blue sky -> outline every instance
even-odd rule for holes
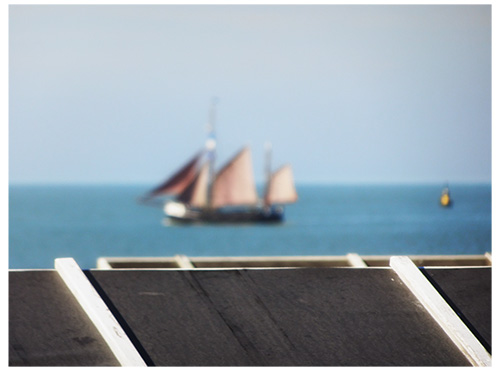
[[[9,13],[9,179],[11,183],[138,183],[155,185],[191,156],[204,144],[210,101],[218,97],[216,125],[219,167],[244,144],[252,147],[256,180],[263,180],[264,142],[273,142],[273,167],[290,162],[298,183],[491,182],[492,155],[491,138],[491,5],[397,6],[286,5],[268,6],[179,5],[111,6],[10,5]]]

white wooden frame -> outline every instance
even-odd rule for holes
[[[55,260],[55,268],[80,305],[94,324],[122,366],[147,366],[142,358],[126,334],[102,299],[89,281],[73,258],[61,258]]]
[[[400,278],[432,316],[467,358],[473,366],[492,366],[492,361],[491,356],[484,347],[432,285],[408,256],[395,256],[390,258],[390,265]]]

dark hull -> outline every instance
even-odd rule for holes
[[[282,208],[272,207],[274,208],[260,208],[244,210],[222,210],[218,209],[212,210],[194,209],[188,210],[184,216],[176,216],[167,214],[167,216],[171,221],[179,223],[226,223],[230,224],[237,223],[278,223],[283,221],[284,217]]]

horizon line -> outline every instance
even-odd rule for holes
[[[430,180],[406,181],[399,180],[387,181],[323,181],[319,180],[317,181],[296,181],[295,186],[323,185],[325,186],[346,185],[424,185],[448,185],[452,184],[459,185],[492,185],[492,180],[471,180],[441,181]],[[7,186],[92,186],[137,186],[154,187],[155,183],[143,181],[65,181],[9,181]],[[266,183],[263,181],[256,182],[256,186],[261,186]]]

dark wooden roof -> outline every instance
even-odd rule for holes
[[[9,273],[9,365],[14,366],[108,366],[119,365],[113,354],[83,310],[69,291],[57,272],[50,270],[44,271],[14,271]]]
[[[492,329],[492,302],[491,269],[465,269],[459,268],[437,269],[428,269],[421,269],[431,282],[457,313],[481,342],[486,349],[491,353]]]
[[[85,270],[85,274],[119,322],[148,365],[169,366],[385,366],[463,366],[471,364],[404,284],[391,268],[301,268],[295,269],[177,270]],[[10,271],[9,365],[114,365],[118,363],[54,271]],[[487,349],[491,350],[491,267],[475,268],[425,268],[425,274],[461,316]]]

